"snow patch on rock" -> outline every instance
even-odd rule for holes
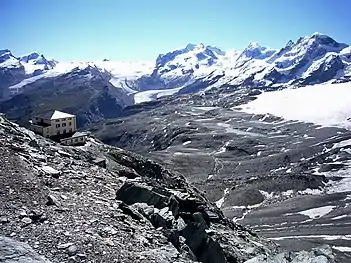
[[[330,213],[335,207],[336,206],[323,206],[325,207],[320,207],[307,210],[298,212],[300,214],[310,217],[312,219],[316,219],[324,216]]]

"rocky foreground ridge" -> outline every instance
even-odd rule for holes
[[[228,220],[217,207],[206,199],[202,193],[187,183],[183,176],[165,169],[156,163],[136,154],[114,147],[105,145],[92,138],[85,146],[79,147],[62,146],[41,137],[0,117],[0,262],[8,263],[17,262],[159,262],[245,262],[249,263],[278,262],[290,262],[323,263],[334,262],[330,247],[326,246],[311,251],[291,252],[282,251],[276,244],[261,237],[249,230]],[[106,168],[99,166],[102,158],[106,161]]]

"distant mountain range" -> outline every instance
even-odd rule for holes
[[[55,60],[48,59],[43,55],[35,52],[21,57],[15,57],[8,49],[0,50],[0,111],[7,113],[11,117],[17,119],[54,106],[62,110],[80,112],[81,122],[85,124],[104,118],[117,116],[125,106],[152,100],[165,95],[189,93],[224,87],[248,87],[264,89],[276,89],[292,86],[300,86],[328,82],[342,82],[351,80],[351,47],[346,44],[340,43],[328,36],[316,32],[313,36],[299,38],[296,42],[290,41],[283,47],[278,50],[263,47],[256,43],[251,43],[242,51],[223,51],[219,48],[200,44],[189,44],[184,48],[179,49],[158,56],[155,63],[133,62],[115,62],[104,59],[100,61],[90,62],[59,62]]]

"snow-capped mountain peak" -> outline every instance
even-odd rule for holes
[[[21,66],[18,60],[14,57],[9,49],[3,49],[5,50],[0,50],[0,67],[5,68],[18,68]]]
[[[43,55],[38,53],[39,52],[32,52],[28,54],[23,56],[19,57],[19,60],[27,63],[30,61],[35,61],[39,59],[40,58],[44,58],[44,56]]]
[[[13,57],[10,50],[8,49],[3,49],[5,50],[0,50],[0,63],[2,63],[3,62],[11,57]]]
[[[46,65],[50,63],[51,62],[57,62],[53,60],[50,60],[46,59],[44,55],[37,52],[32,52],[28,54],[20,57],[18,59],[22,62],[29,63],[35,65]],[[51,67],[53,67],[52,64]]]
[[[156,61],[156,65],[164,65],[169,62],[170,62],[175,59],[175,58],[183,55],[186,54],[185,56],[191,56],[202,53],[213,58],[213,59],[217,59],[217,56],[224,56],[226,52],[222,51],[220,48],[212,46],[207,46],[203,43],[196,44],[188,43],[184,48],[180,48],[172,51],[165,54],[160,54],[157,59]]]
[[[46,59],[44,55],[37,52],[32,52],[28,54],[20,57],[18,59],[23,66],[25,67],[26,73],[27,74],[34,74],[36,75],[41,73],[45,70],[49,70],[54,68],[58,62],[54,60],[50,60]]]
[[[196,47],[196,45],[191,43],[190,43],[186,45],[185,50],[191,51],[195,49]]]
[[[3,55],[8,53],[12,55],[10,50],[8,49],[3,49],[5,50],[0,50],[0,56],[4,56]]]
[[[343,43],[339,43],[329,36],[317,32],[315,33],[311,35],[313,36],[308,36],[300,38],[298,42],[296,44],[303,48],[303,47],[308,48],[316,48],[316,46],[322,47],[328,51],[335,52],[339,52],[344,48],[348,46],[348,45]]]
[[[327,35],[323,34],[319,32],[314,32],[316,33],[313,33],[311,37],[306,37],[310,39],[315,39],[325,44],[341,44],[337,42],[334,39]]]
[[[244,49],[239,57],[239,60],[261,59],[264,59],[269,57],[273,55],[276,51],[276,50],[271,49],[264,47],[263,47],[256,42],[252,42]]]
[[[205,49],[205,45],[203,43],[199,43],[196,47],[198,50],[202,50]]]
[[[285,46],[286,47],[290,47],[296,44],[293,42],[295,41],[289,40]]]
[[[209,46],[205,46],[202,42],[198,44],[187,44],[185,48],[181,48],[167,53],[163,55],[163,54],[159,55],[156,61],[156,69],[164,68],[162,70],[163,72],[165,67],[167,72],[174,69],[179,68],[188,68],[189,64],[197,67],[199,67],[195,65],[202,60],[201,64],[210,64],[212,65],[219,55],[223,55],[224,52],[218,48]]]
[[[310,36],[313,38],[317,38],[321,37],[321,38],[325,37],[329,37],[326,35],[321,33],[316,31],[317,32],[315,32]]]
[[[181,48],[178,50],[184,50],[185,52],[189,51],[200,50],[210,49],[214,51],[215,50],[217,52],[224,52],[222,51],[218,48],[214,47],[208,45],[207,47],[204,43],[201,42],[197,44],[193,44],[191,43],[187,44],[185,48]]]
[[[206,46],[202,43],[197,43],[199,44],[189,44],[183,49],[179,49],[183,51],[182,54],[192,54],[205,53],[209,53],[210,56],[215,56],[215,55],[210,53],[212,53],[212,50],[207,47],[211,47],[210,46]],[[181,55],[180,53],[179,55]]]
[[[226,54],[226,52],[215,46],[209,46],[205,47],[209,50],[210,50],[218,56],[225,56]]]
[[[247,48],[245,49],[249,50],[260,49],[263,48],[257,43],[259,42],[250,42]]]

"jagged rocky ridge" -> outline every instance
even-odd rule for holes
[[[92,138],[84,147],[62,147],[0,117],[0,153],[2,157],[0,164],[0,182],[2,186],[0,190],[0,260],[5,263],[20,262],[189,262],[317,262],[333,262],[333,255],[327,246],[310,252],[288,253],[280,250],[275,244],[260,237],[251,231],[226,219],[218,208],[207,200],[202,193],[187,183],[181,175],[167,170],[158,164],[139,155],[117,148],[105,145]],[[97,161],[103,159],[107,162],[107,168],[100,167]]]

